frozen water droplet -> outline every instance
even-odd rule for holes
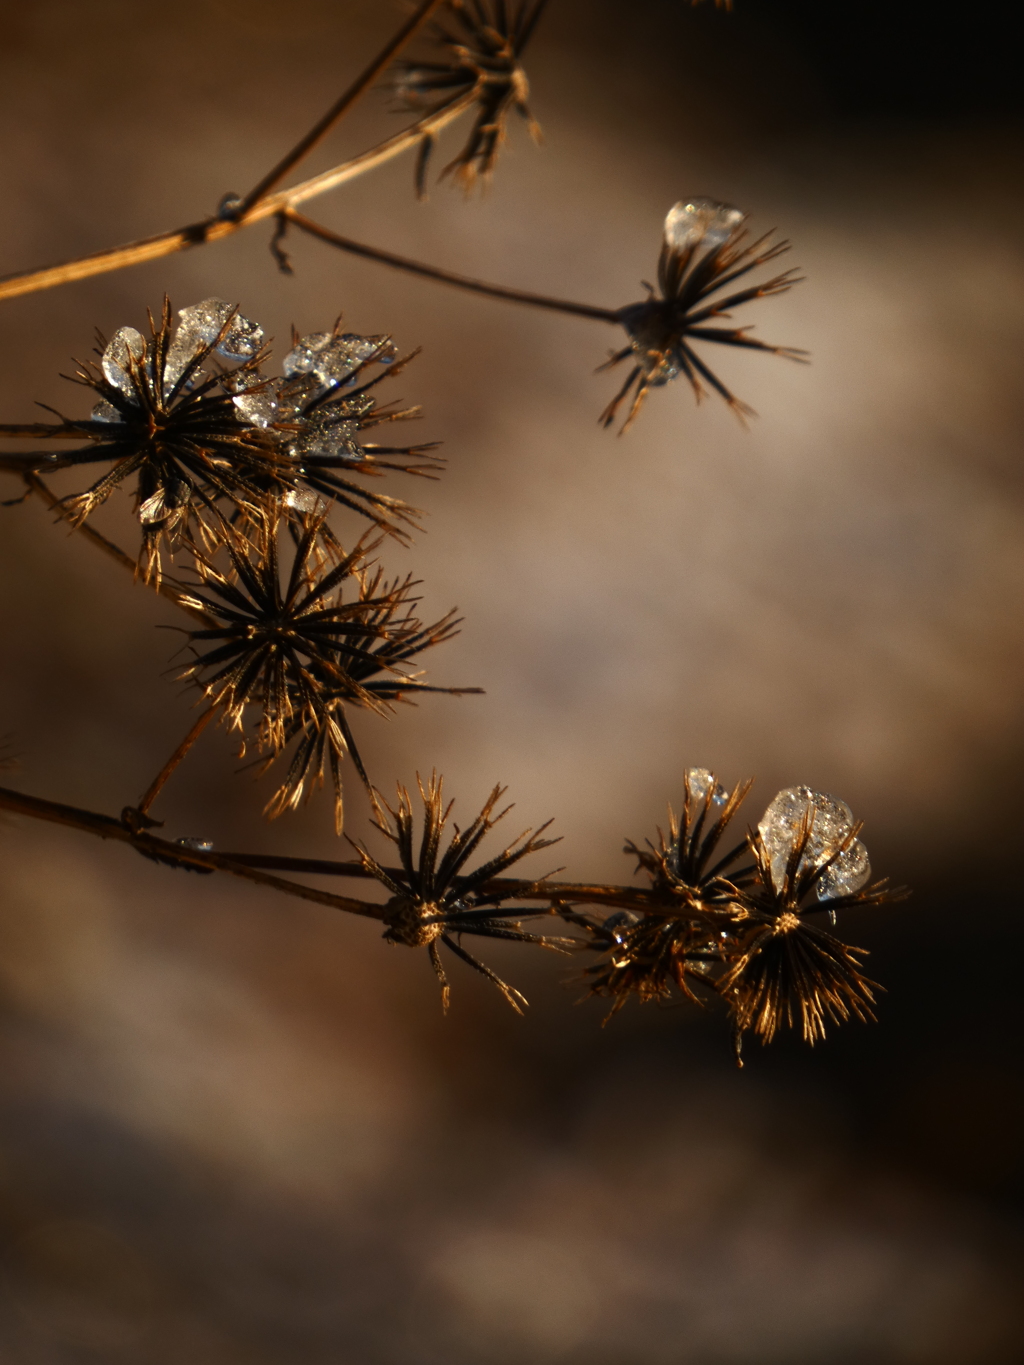
[[[627,910],[622,910],[614,913],[606,918],[603,924],[604,929],[611,932],[616,943],[621,945],[624,941],[626,931],[640,922],[642,917],[637,913]]]
[[[664,242],[671,250],[679,252],[692,247],[702,246],[711,251],[717,250],[744,221],[745,215],[741,210],[708,198],[698,197],[675,204],[666,217],[664,228]]]
[[[213,841],[196,837],[183,837],[176,840],[177,845],[192,851],[206,853],[213,851],[214,845]]]
[[[313,333],[303,337],[283,361],[283,373],[290,378],[303,374],[311,375],[328,388],[337,386],[347,381],[351,383],[355,372],[365,363],[374,359],[382,363],[393,363],[397,351],[387,336],[363,337],[354,334],[334,335],[330,333]]]
[[[853,815],[846,803],[833,796],[802,787],[781,790],[768,807],[758,826],[762,840],[771,860],[771,877],[776,890],[781,890],[788,861],[800,834],[805,816],[813,810],[814,818],[801,866],[818,866],[829,858],[853,827]]]
[[[278,416],[278,389],[281,381],[273,380],[265,381],[258,371],[243,371],[231,377],[234,382],[225,387],[240,389],[232,398],[239,421],[264,429],[273,425]]]
[[[728,799],[728,794],[722,786],[716,782],[711,771],[703,768],[691,768],[686,770],[686,777],[691,799],[691,809],[699,809],[705,801],[710,790],[712,806],[722,807]]]
[[[251,359],[257,355],[263,343],[264,333],[261,326],[237,313],[217,349],[220,355],[229,360],[245,361]]]
[[[288,379],[311,373],[318,355],[333,339],[331,333],[322,332],[305,335],[284,358],[282,365],[283,373]]]
[[[368,337],[364,338],[354,334],[345,334],[331,343],[318,358],[314,371],[324,383],[339,383],[353,375],[359,367],[372,359],[385,363],[392,363],[395,357],[395,349],[386,336]]]
[[[119,410],[112,404],[104,400],[95,405],[91,413],[91,420],[108,423],[120,423],[123,419]]]
[[[354,442],[353,438],[358,430],[358,423],[349,421],[343,421],[315,431],[306,439],[301,448],[301,457],[307,460],[358,459],[363,457],[364,453]]]
[[[326,509],[327,504],[324,499],[311,490],[298,490],[292,489],[285,494],[284,501],[286,506],[301,513],[315,515]]]
[[[101,361],[102,372],[109,383],[121,391],[125,396],[135,400],[135,391],[129,372],[131,361],[141,362],[146,352],[145,338],[133,327],[121,327],[114,335],[104,351]]]
[[[835,909],[830,909],[828,912],[828,918],[831,927],[836,927],[837,923],[837,915]]]
[[[233,305],[215,297],[184,308],[179,311],[180,324],[172,349],[181,341],[183,350],[191,346],[193,356],[201,347],[214,345],[230,318],[230,325],[215,350],[226,359],[243,361],[253,358],[259,350],[263,340],[263,328],[238,313]]]
[[[217,216],[222,219],[233,219],[244,200],[234,192],[228,192],[221,199],[218,205]]]
[[[819,900],[827,900],[854,893],[866,884],[872,874],[866,846],[858,839],[850,844],[822,874],[815,888]],[[832,911],[832,923],[836,922]]]

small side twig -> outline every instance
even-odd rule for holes
[[[445,284],[506,301],[567,313],[617,325],[621,322],[620,311],[561,299],[493,284],[420,262],[349,239],[302,215],[289,206],[283,210],[282,216],[306,233],[343,251]]]
[[[236,211],[236,216],[243,217],[274,188],[308,155],[372,85],[445,0],[424,0],[408,21],[348,89],[313,127],[263,178],[245,197]]]
[[[199,717],[188,733],[175,750],[154,779],[137,805],[136,810],[143,815],[147,815],[155,800],[168,780],[216,714],[217,708],[211,705]]]

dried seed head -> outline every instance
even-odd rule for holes
[[[636,893],[633,905],[604,919],[567,913],[566,918],[584,928],[600,959],[585,972],[591,993],[610,997],[613,1015],[632,994],[642,1002],[669,998],[674,987],[694,1000],[719,995],[729,1007],[738,1048],[744,1032],[751,1030],[767,1043],[782,1026],[798,1025],[809,1043],[823,1036],[826,1023],[872,1018],[875,985],[860,971],[860,949],[850,948],[808,917],[825,910],[834,926],[837,910],[902,898],[881,882],[864,889],[868,874],[867,857],[848,807],[837,798],[802,787],[781,791],[770,804],[755,834],[721,856],[717,845],[750,784],[746,783],[727,795],[707,769],[687,770],[683,813],[679,821],[670,810],[669,838],[659,831],[657,844],[625,846],[650,877],[650,890]]]
[[[414,837],[414,822],[409,792],[400,786],[394,808],[375,794],[376,828],[397,849],[399,868],[384,867],[362,846],[353,844],[365,868],[392,893],[384,912],[385,938],[412,947],[428,947],[431,961],[442,987],[443,1004],[447,1008],[449,987],[438,949],[438,942],[490,980],[518,1012],[527,1001],[460,945],[463,935],[505,939],[558,949],[571,947],[571,941],[528,933],[500,907],[508,895],[494,880],[519,860],[558,841],[541,838],[546,826],[520,834],[500,853],[468,872],[464,868],[488,833],[512,808],[494,811],[505,790],[496,786],[483,808],[464,831],[456,823],[446,849],[440,846],[454,803],[443,804],[443,780],[434,773],[426,786],[417,778],[423,809],[423,831],[417,847]]]
[[[296,806],[331,764],[339,823],[341,816],[340,762],[350,751],[363,780],[369,782],[348,728],[346,708],[355,707],[386,715],[407,692],[449,690],[430,687],[408,673],[408,663],[425,649],[452,636],[459,624],[450,616],[426,628],[414,614],[413,579],[387,583],[367,559],[379,542],[361,544],[332,565],[319,550],[323,516],[304,517],[289,569],[283,571],[281,537],[293,528],[277,510],[264,515],[261,532],[250,542],[227,542],[227,565],[220,567],[200,553],[195,556],[201,581],[192,588],[185,603],[209,616],[211,627],[189,633],[195,660],[179,676],[198,685],[231,725],[241,730],[247,708],[257,712],[256,747],[272,761],[291,741],[298,741],[288,777],[267,808],[272,815]]]
[[[172,547],[197,523],[214,536],[224,520],[223,507],[252,516],[263,504],[267,486],[288,486],[290,466],[258,408],[269,401],[267,383],[260,372],[263,332],[228,303],[215,299],[181,310],[177,327],[172,326],[170,303],[165,299],[159,323],[150,322],[150,339],[130,327],[121,327],[107,344],[100,338],[99,365],[83,364],[74,379],[93,389],[98,399],[89,421],[74,424],[91,443],[63,458],[61,464],[111,463],[112,467],[85,492],[64,501],[73,522],[83,521],[120,485],[135,475],[134,506],[143,531],[139,568],[146,581],[159,579],[161,545]],[[251,407],[240,406],[242,394]]]
[[[413,357],[396,362],[396,348],[388,337],[360,337],[335,330],[300,338],[284,361],[284,376],[267,375],[262,329],[225,301],[213,299],[181,309],[176,326],[166,298],[159,323],[151,323],[149,340],[132,327],[120,327],[108,343],[100,338],[99,363],[82,365],[74,378],[98,397],[88,421],[63,422],[54,432],[81,434],[89,443],[80,449],[46,458],[46,470],[107,462],[112,466],[85,492],[63,500],[64,513],[77,525],[133,476],[135,507],[143,534],[138,568],[146,581],[159,581],[162,549],[174,551],[181,542],[213,548],[228,535],[258,525],[270,508],[301,513],[320,511],[336,500],[402,539],[419,513],[402,501],[365,486],[395,470],[434,477],[442,465],[429,446],[399,446],[366,442],[363,434],[386,423],[418,417],[418,409],[379,407],[373,389]]]
[[[396,92],[406,105],[418,111],[436,111],[472,92],[476,93],[478,113],[468,141],[462,151],[443,171],[442,176],[452,175],[467,192],[490,177],[507,134],[507,120],[514,110],[525,119],[533,139],[540,142],[541,132],[528,107],[529,83],[520,60],[548,0],[448,0],[446,21],[434,24],[433,37],[444,53],[442,61],[402,62]],[[425,192],[427,165],[433,146],[430,136],[423,143],[417,169],[417,190],[422,196]]]
[[[792,269],[759,285],[747,286],[715,300],[714,295],[755,269],[789,250],[788,242],[768,244],[771,233],[748,245],[743,211],[702,197],[678,202],[666,216],[658,274],[659,292],[650,291],[648,299],[621,309],[619,316],[629,338],[629,345],[612,355],[603,370],[629,359],[633,366],[625,384],[602,414],[601,421],[607,427],[613,423],[622,403],[632,394],[631,405],[622,430],[629,429],[650,390],[684,374],[699,400],[711,389],[718,393],[740,417],[752,416],[752,410],[736,399],[693,349],[693,343],[703,341],[771,352],[794,360],[806,354],[793,348],[773,346],[750,337],[748,328],[717,327],[713,322],[730,316],[729,310],[752,300],[785,292],[800,280]]]

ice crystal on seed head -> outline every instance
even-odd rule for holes
[[[771,858],[771,878],[776,891],[781,890],[785,880],[786,868],[809,811],[813,813],[813,821],[798,871],[816,868],[828,863],[815,885],[815,895],[822,902],[853,894],[869,881],[871,870],[867,849],[859,839],[849,840],[854,827],[852,812],[846,803],[833,796],[800,787],[781,791],[770,805],[758,828]]]
[[[664,226],[664,242],[669,249],[679,252],[699,246],[712,251],[717,250],[742,224],[746,215],[740,209],[703,197],[698,197],[685,201],[680,201],[667,213]]]

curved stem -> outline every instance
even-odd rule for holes
[[[141,815],[146,815],[165,784],[204,730],[216,714],[216,706],[211,706],[200,715],[196,722],[157,775],[137,805],[136,809]]]
[[[235,219],[214,217],[171,231],[35,271],[0,278],[0,301],[43,290],[161,258],[191,247],[217,241],[257,222],[275,216],[291,205],[318,196],[383,164],[417,144],[428,134],[435,134],[462,115],[476,100],[475,91],[470,91],[387,140],[343,163],[290,189],[264,198],[243,216]]]
[[[564,300],[493,284],[410,259],[349,239],[298,213],[290,206],[282,210],[281,216],[304,232],[344,251],[411,273],[462,289],[507,301],[571,314],[614,324],[621,322],[620,311]]]
[[[206,871],[221,871],[296,897],[367,917],[382,918],[384,905],[346,898],[273,876],[266,868],[312,873],[335,872],[365,878],[369,876],[361,866],[263,855],[207,852],[187,848],[105,815],[27,795],[0,786],[0,809],[69,827],[99,837],[132,845],[143,855],[169,865]],[[536,901],[571,900],[613,904],[623,901],[635,906],[644,893],[629,888],[569,883],[547,883],[497,879],[485,885],[488,891],[501,891],[510,898]]]
[[[383,910],[382,905],[338,896],[273,876],[268,873],[233,862],[230,858],[210,852],[200,852],[137,830],[130,829],[126,824],[107,816],[0,788],[0,809],[73,828],[97,837],[128,844],[148,858],[172,866],[199,871],[220,871],[295,897],[365,917],[381,919]]]
[[[379,77],[398,53],[440,6],[445,0],[424,0],[418,9],[384,49],[322,118],[268,174],[246,196],[237,212],[237,216],[244,216],[292,171],[327,134]]]

